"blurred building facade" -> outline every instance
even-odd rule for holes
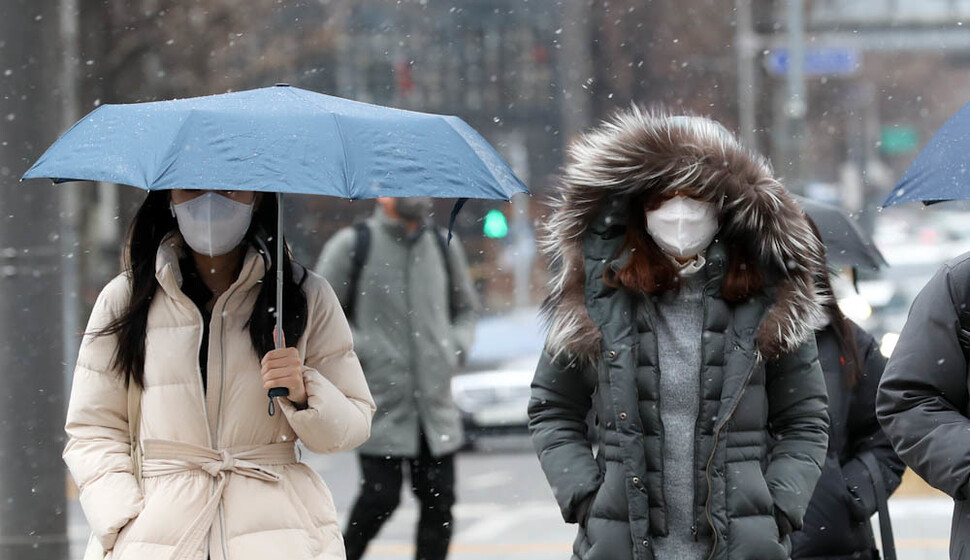
[[[813,186],[829,186],[813,194],[828,197],[854,211],[862,211],[863,223],[871,227],[874,211],[922,147],[943,122],[967,102],[970,85],[970,36],[964,28],[964,21],[970,14],[970,2],[963,0],[859,0],[851,2],[807,0],[802,24],[807,38],[805,77],[807,92],[805,149],[797,154],[807,172],[798,187],[811,190]],[[756,30],[762,54],[760,68],[766,95],[760,121],[765,126],[762,145],[783,175],[791,171],[794,157],[784,133],[786,72],[778,66],[776,53],[787,50],[788,22],[785,16],[785,1],[756,2]]]
[[[491,240],[482,235],[482,216],[493,207],[527,225],[542,218],[541,199],[564,158],[564,146],[581,130],[632,102],[709,115],[738,130],[745,105],[752,108],[754,128],[749,134],[755,148],[771,156],[777,171],[790,178],[799,162],[798,190],[819,188],[856,210],[872,206],[914,156],[916,150],[965,101],[970,60],[959,39],[933,40],[959,30],[970,0],[805,0],[803,24],[810,50],[823,45],[854,61],[851,68],[808,69],[803,143],[795,155],[786,128],[786,74],[771,64],[787,38],[786,2],[779,0],[569,0],[554,3],[531,0],[479,0],[441,3],[424,0],[283,0],[269,4],[235,0],[80,0],[82,29],[82,106],[214,93],[284,82],[357,100],[461,116],[499,148],[537,195],[513,211],[510,205],[471,203],[457,224],[488,304],[498,308],[513,302],[510,264],[523,255],[515,239]],[[84,243],[97,249],[85,257],[88,299],[117,268],[119,236],[141,194],[129,189],[87,186]],[[311,265],[327,235],[370,212],[371,203],[308,199],[291,209],[289,235],[299,258]],[[739,73],[743,45],[752,45],[753,75]],[[529,301],[537,301],[542,295],[542,266],[536,266]],[[742,37],[744,9],[750,7],[750,33]],[[450,206],[444,201],[437,208],[442,224]],[[861,34],[870,42],[849,41]]]

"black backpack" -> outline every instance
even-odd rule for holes
[[[355,246],[352,255],[352,268],[348,288],[348,295],[342,307],[348,321],[352,321],[356,301],[358,293],[358,285],[361,274],[368,257],[371,243],[371,230],[367,222],[358,222],[353,225],[355,233]],[[447,279],[449,306],[450,317],[454,319],[455,313],[451,292],[453,288],[451,260],[448,251],[448,243],[441,230],[435,226],[431,226],[434,236],[442,256],[446,271]]]

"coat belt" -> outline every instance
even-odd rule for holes
[[[142,477],[147,478],[166,476],[199,470],[208,474],[218,481],[215,490],[175,547],[169,560],[190,560],[200,549],[215,519],[223,492],[231,475],[238,475],[273,483],[279,482],[281,475],[266,466],[293,464],[298,462],[294,442],[277,443],[259,446],[243,446],[217,450],[176,441],[146,439],[143,443]]]

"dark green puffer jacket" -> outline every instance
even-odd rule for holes
[[[714,122],[698,118],[672,118],[632,111],[586,136],[574,147],[547,225],[544,249],[557,265],[545,311],[551,326],[546,351],[536,370],[530,407],[530,428],[540,461],[566,521],[582,523],[574,545],[574,558],[593,560],[653,559],[652,538],[668,534],[662,480],[663,427],[661,423],[657,338],[648,328],[637,328],[634,312],[642,296],[608,286],[603,280],[605,267],[617,265],[631,200],[644,189],[682,190],[689,181],[709,200],[721,202],[720,231],[707,256],[700,409],[695,430],[695,537],[711,544],[711,558],[765,560],[789,558],[789,532],[799,527],[824,461],[828,437],[825,387],[812,331],[823,316],[811,272],[822,265],[821,252],[798,208],[761,159],[743,150],[729,133]],[[746,302],[731,305],[721,298],[721,284],[730,265],[727,246],[747,242],[760,257],[768,288]],[[592,410],[598,427],[598,450],[594,454],[587,433],[587,417]]]

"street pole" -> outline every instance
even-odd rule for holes
[[[753,151],[758,151],[757,138],[756,103],[759,90],[758,77],[756,65],[758,45],[753,28],[752,0],[736,0],[735,6],[736,27],[735,46],[738,62],[738,89],[739,125],[742,144]]]
[[[60,270],[60,201],[55,188],[47,183],[18,184],[18,178],[49,143],[56,138],[64,123],[60,74],[63,70],[63,40],[59,23],[60,4],[30,0],[3,0],[0,4],[0,132],[0,332],[0,368],[5,388],[0,398],[0,560],[43,560],[67,558],[65,469],[61,457],[64,439],[65,395],[62,375],[63,344]]]
[[[79,292],[81,288],[80,271],[80,252],[79,233],[81,225],[81,201],[80,190],[76,188],[60,189],[61,234],[60,232],[61,252],[63,364],[65,395],[69,392],[79,345],[79,333],[82,329],[80,315]],[[63,65],[60,88],[62,95],[62,129],[66,130],[80,118],[79,85],[80,51],[80,13],[79,0],[60,0],[60,16],[59,21],[63,43]]]
[[[588,88],[592,85],[593,67],[592,55],[590,46],[591,35],[590,9],[587,0],[569,0],[560,3],[559,13],[561,31],[558,36],[559,48],[557,62],[562,101],[561,107],[562,121],[560,132],[561,140],[565,146],[590,125],[591,113],[591,95]]]
[[[873,173],[879,163],[879,156],[876,148],[880,122],[875,87],[872,83],[866,82],[860,88],[860,94],[863,102],[861,106],[861,143],[859,155],[861,159],[860,166],[863,207],[858,219],[861,229],[871,236],[875,233],[876,213],[879,205],[884,198],[885,192],[879,192]]]
[[[514,279],[514,302],[517,309],[526,308],[531,302],[531,273],[536,251],[530,208],[531,197],[519,194],[512,198],[512,214],[510,222],[510,244],[504,249],[512,255]],[[506,137],[508,161],[516,175],[528,186],[530,181],[528,149],[524,134],[520,131],[516,131]]]
[[[805,119],[807,112],[807,101],[804,68],[804,9],[803,0],[788,0],[787,18],[789,53],[789,67],[787,75],[787,85],[788,97],[786,111],[789,124],[789,133],[787,154],[789,169],[788,186],[797,192],[803,192],[805,179],[802,159],[805,153]]]

